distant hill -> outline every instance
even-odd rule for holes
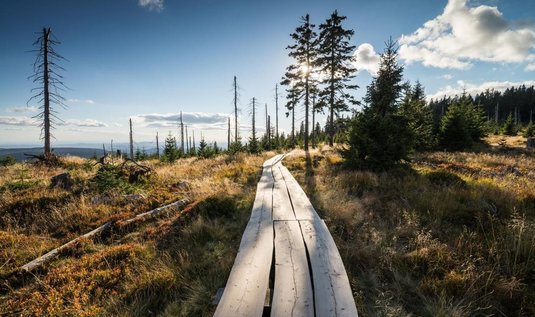
[[[64,147],[60,147],[58,148],[54,148],[54,153],[60,155],[64,155],[77,156],[85,158],[89,158],[95,155],[98,157],[103,155],[103,150],[96,148],[86,148]],[[34,148],[0,148],[0,158],[10,155],[14,157],[18,161],[23,161],[30,159],[23,154],[27,154],[38,155],[43,153],[43,147],[36,147]]]

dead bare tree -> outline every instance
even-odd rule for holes
[[[57,112],[52,105],[54,104],[60,107],[66,108],[65,99],[60,93],[68,89],[63,82],[63,76],[59,73],[66,70],[58,64],[66,59],[55,51],[55,46],[62,44],[56,39],[52,33],[51,28],[44,27],[41,32],[36,32],[40,35],[33,44],[36,49],[29,51],[37,53],[36,59],[33,65],[33,74],[28,78],[39,85],[31,90],[34,95],[30,97],[27,104],[35,100],[39,105],[41,112],[34,117],[42,121],[39,126],[41,127],[41,139],[44,140],[44,158],[52,156],[50,140],[53,136],[51,132],[57,122],[62,120],[57,117]]]

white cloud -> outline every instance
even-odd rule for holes
[[[197,112],[183,112],[182,114],[183,122],[190,127],[197,129],[208,130],[227,130],[227,121],[229,116],[226,114]],[[164,114],[155,113],[151,114],[141,114],[132,117],[132,121],[137,124],[148,127],[165,128],[177,128],[180,117],[180,113],[166,113]]]
[[[531,63],[529,64],[525,67],[525,71],[535,71],[535,63]]]
[[[150,11],[152,11],[161,12],[164,8],[164,0],[138,0],[138,5],[142,7],[146,8]]]
[[[443,75],[440,77],[446,80],[450,80],[454,78],[454,76],[450,74],[447,74]]]
[[[380,60],[380,54],[376,53],[373,46],[368,43],[364,43],[359,46],[353,55],[356,59],[355,64],[357,71],[366,70],[371,76],[376,76],[379,70]]]
[[[37,126],[41,121],[34,118],[29,117],[25,116],[0,116],[0,125],[25,126]],[[84,120],[76,119],[68,119],[63,122],[57,122],[56,125],[59,126],[66,126],[89,127],[107,127],[108,125],[102,122],[92,119],[82,119]]]
[[[0,116],[0,125],[24,126],[36,126],[37,124],[36,120],[30,117],[24,116]]]
[[[535,60],[533,49],[535,48],[535,28],[531,25],[507,22],[498,8],[485,5],[481,5],[474,7],[469,7],[466,0],[449,0],[442,14],[426,23],[412,34],[408,35],[403,35],[399,41],[400,46],[399,55],[406,63],[421,62],[426,66],[442,68],[467,69],[473,66],[473,61],[478,61],[506,63],[520,63],[530,60]]]
[[[109,126],[105,123],[98,121],[94,119],[82,119],[84,120],[77,119],[68,119],[63,122],[57,124],[59,125],[73,126],[82,127],[106,127]]]
[[[81,99],[68,99],[67,101],[71,103],[78,103],[91,104],[95,104],[94,100],[88,99],[83,100]]]
[[[522,85],[531,86],[535,86],[535,80],[526,81],[522,82],[498,81],[485,82],[480,84],[472,84],[464,81],[461,80],[457,81],[457,86],[448,85],[440,89],[434,94],[426,96],[428,100],[435,99],[440,99],[444,97],[459,95],[460,96],[464,91],[469,94],[473,96],[488,89],[502,92],[508,88],[513,87],[517,87]]]
[[[36,112],[39,110],[38,107],[34,106],[22,106],[18,107],[12,107],[7,109],[8,112],[23,113],[27,113]]]

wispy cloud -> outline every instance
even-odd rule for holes
[[[68,99],[66,100],[70,103],[74,103],[89,104],[95,104],[95,101],[91,99],[77,99],[73,98],[75,99]]]
[[[458,95],[458,96],[465,92],[471,95],[475,95],[488,89],[498,91],[503,91],[511,87],[515,87],[523,85],[530,86],[535,86],[535,80],[526,81],[522,82],[500,81],[495,81],[485,82],[478,84],[473,84],[465,82],[466,81],[458,80],[456,86],[448,85],[440,89],[434,94],[426,96],[428,100],[433,99],[439,99],[445,97]]]
[[[478,61],[502,63],[522,63],[535,60],[533,49],[535,45],[535,27],[532,25],[507,21],[497,7],[482,5],[470,7],[467,0],[449,0],[442,14],[427,22],[413,33],[409,35],[403,35],[399,41],[400,45],[399,55],[407,63],[420,62],[425,66],[441,68],[449,68],[465,70],[473,67],[473,62]]]
[[[20,113],[29,113],[36,112],[39,110],[38,107],[34,106],[21,106],[19,107],[15,107],[7,108],[8,113],[9,112]]]
[[[227,126],[228,114],[196,112],[183,112],[182,114],[183,122],[192,128],[206,130],[226,130]],[[146,127],[159,128],[177,128],[180,120],[180,113],[166,113],[164,114],[154,113],[152,114],[141,114],[132,117],[133,122]]]
[[[364,43],[359,46],[353,55],[356,59],[355,64],[357,71],[366,70],[370,75],[375,76],[379,70],[380,60],[380,54],[376,53],[374,47],[368,43]]]
[[[39,123],[39,121],[33,118],[26,116],[0,116],[0,125],[21,126],[37,126]],[[63,122],[59,122],[55,125],[60,126],[66,126],[89,127],[107,127],[108,125],[102,122],[92,119],[82,119],[84,120],[76,119],[68,119]]]
[[[147,9],[150,11],[154,11],[159,12],[163,11],[164,7],[164,0],[138,0],[138,5]]]
[[[531,63],[529,64],[525,67],[525,71],[535,71],[535,63]]]
[[[35,119],[25,116],[0,116],[0,125],[22,126],[35,126],[38,124]]]
[[[455,77],[453,75],[449,74],[445,74],[440,77],[443,79],[447,80],[451,80]]]
[[[59,123],[59,125],[63,125],[81,127],[107,127],[109,126],[105,123],[101,122],[94,119],[82,119],[84,120],[76,119],[68,119],[63,123]]]

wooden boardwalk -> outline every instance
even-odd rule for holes
[[[303,190],[288,170],[282,164],[283,155],[278,155],[264,162],[262,176],[257,187],[256,196],[250,220],[244,232],[236,259],[214,316],[220,317],[253,316],[358,316],[348,278],[337,248],[324,222],[320,219]],[[269,309],[265,309],[267,296]]]

